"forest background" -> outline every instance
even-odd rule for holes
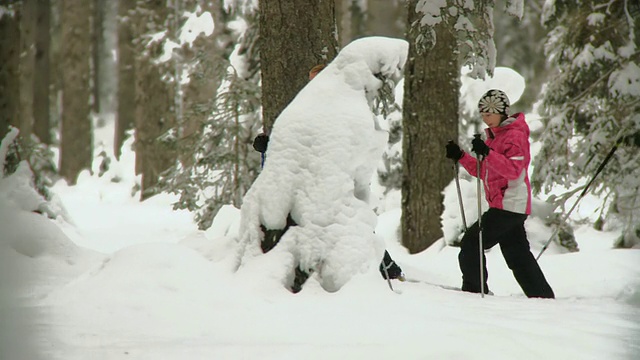
[[[250,147],[254,136],[261,131],[269,132],[278,114],[307,82],[307,71],[316,64],[330,62],[342,46],[359,37],[377,35],[404,38],[411,44],[405,75],[403,106],[384,109],[392,125],[388,148],[378,173],[381,185],[402,192],[402,244],[412,253],[418,253],[442,237],[443,190],[454,177],[450,164],[442,159],[445,141],[457,138],[463,145],[481,126],[478,118],[460,96],[460,76],[491,77],[496,65],[512,68],[524,76],[527,88],[513,110],[539,114],[545,126],[531,135],[544,145],[537,156],[532,183],[538,194],[560,186],[567,190],[546,199],[560,217],[568,211],[567,200],[581,191],[614,145],[617,153],[589,190],[603,198],[594,227],[601,229],[611,226],[623,228],[617,247],[632,247],[640,244],[640,181],[640,49],[640,5],[634,1],[476,1],[470,2],[411,0],[308,1],[266,0],[81,1],[67,0],[16,1],[4,0],[0,2],[0,129],[1,152],[7,155],[3,177],[15,171],[24,159],[34,172],[34,184],[46,199],[49,187],[61,177],[73,186],[82,171],[105,173],[120,155],[126,138],[135,137],[136,171],[142,178],[132,191],[143,201],[163,191],[181,195],[175,207],[192,211],[201,230],[208,228],[222,205],[241,206],[242,198],[260,170],[260,156]],[[112,121],[115,125],[113,147],[93,143],[94,133]]]

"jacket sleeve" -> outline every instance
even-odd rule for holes
[[[528,150],[528,139],[516,138],[505,143],[505,149],[504,153],[499,153],[495,151],[491,151],[485,160],[490,168],[497,173],[508,180],[515,180],[520,176],[526,165],[526,161]]]
[[[465,169],[469,174],[475,177],[477,177],[477,161],[478,160],[465,151],[463,157],[459,159],[459,162]]]

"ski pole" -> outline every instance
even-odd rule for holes
[[[586,194],[591,185],[599,174],[610,160],[617,149],[619,144],[623,138],[621,136],[616,142],[608,154],[603,161],[599,166],[595,174],[587,184],[578,198],[568,212],[562,219],[551,236],[547,241],[536,258],[537,261],[548,247],[553,239],[557,234],[560,228],[568,219],[570,215],[576,207],[579,202]]]
[[[467,224],[464,209],[461,192],[461,189],[459,179],[459,165],[458,161],[454,161],[455,180],[457,191],[461,216],[465,233],[467,230]],[[451,140],[448,142],[453,143]]]
[[[480,270],[480,277],[481,297],[484,298],[485,287],[484,270],[484,254],[482,232],[482,224],[481,220],[482,212],[482,202],[481,198],[482,194],[481,187],[481,164],[484,158],[481,154],[476,153],[477,158],[476,165],[477,172],[476,176],[477,180],[477,195],[478,217],[479,239],[479,248]],[[473,137],[480,138],[480,134],[475,134]]]
[[[389,275],[387,266],[384,264],[384,260],[383,259],[382,265],[383,271],[384,271],[387,282],[390,289],[390,290],[395,292],[391,283]]]

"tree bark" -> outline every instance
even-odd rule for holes
[[[211,115],[212,104],[215,99],[217,91],[226,72],[223,66],[228,55],[223,52],[229,41],[229,37],[223,34],[229,30],[224,21],[224,4],[220,0],[199,4],[203,11],[211,12],[215,26],[212,34],[208,36],[201,34],[193,43],[191,47],[184,46],[182,50],[183,58],[196,64],[193,69],[188,84],[184,87],[183,104],[183,114],[180,126],[180,161],[185,166],[193,165],[194,158],[194,149],[201,136],[203,125]],[[191,11],[194,9],[186,8],[185,10]]]
[[[17,126],[19,114],[19,89],[20,35],[19,21],[16,16],[6,14],[0,18],[0,47],[0,72],[0,141],[7,135],[9,126]],[[14,2],[10,0],[0,0],[0,6],[9,6]]]
[[[404,11],[405,7],[400,2],[400,0],[368,0],[367,5],[367,14],[365,23],[366,35],[371,36],[385,36],[399,38],[404,38],[405,23],[406,15]]]
[[[34,85],[33,113],[34,121],[34,133],[43,144],[51,144],[50,102],[50,35],[51,13],[51,4],[49,0],[41,0],[38,2],[37,15],[36,52],[35,54]]]
[[[259,4],[260,16],[260,32],[261,46],[260,51],[262,79],[263,124],[265,132],[269,133],[276,118],[308,81],[308,72],[315,65],[328,63],[335,57],[338,48],[336,34],[334,1],[309,0],[305,1],[277,0],[260,0]]]
[[[92,127],[90,115],[90,82],[91,26],[90,22],[91,12],[91,2],[85,1],[63,0],[61,12],[62,38],[61,70],[63,74],[62,89],[62,110],[60,156],[60,174],[71,184],[76,184],[78,174],[85,169],[91,169],[92,157]]]
[[[92,35],[92,77],[92,81],[93,85],[92,90],[92,110],[95,114],[99,114],[101,111],[101,82],[100,78],[101,68],[101,56],[104,45],[104,22],[103,24],[105,4],[103,0],[93,0],[92,19],[92,26],[93,30]]]
[[[405,82],[403,114],[403,135],[402,232],[402,243],[412,253],[420,252],[442,237],[441,223],[440,219],[443,209],[443,190],[453,177],[452,162],[444,157],[444,148],[448,140],[457,140],[458,132],[459,88],[459,69],[456,50],[456,39],[450,24],[443,23],[436,27],[437,40],[435,47],[422,54],[418,53],[416,46],[417,28],[409,31],[409,52],[408,63],[405,70]],[[416,0],[411,0],[409,6],[408,24],[412,24],[418,18],[414,11]]]
[[[142,176],[141,200],[145,200],[155,194],[154,187],[158,182],[159,175],[170,167],[176,159],[175,143],[169,143],[163,137],[168,131],[176,126],[175,99],[175,86],[163,80],[164,75],[173,74],[173,67],[169,64],[155,64],[156,59],[162,52],[162,44],[158,42],[147,44],[148,40],[145,36],[148,31],[156,31],[170,29],[168,20],[171,15],[164,1],[143,2],[138,2],[136,21],[137,54],[135,64],[136,86],[135,132],[136,136],[136,169]]]
[[[61,22],[62,4],[63,0],[50,0],[51,4],[51,22],[50,29],[51,33],[50,60],[50,69],[61,69],[62,57],[62,26]],[[50,118],[53,130],[59,127],[62,121],[62,111],[61,107],[62,99],[62,71],[52,71],[50,74],[50,84],[51,88],[50,101]]]
[[[19,69],[20,85],[19,99],[20,97],[19,122],[20,134],[22,139],[28,139],[32,133],[34,118],[33,114],[34,84],[35,52],[36,26],[36,19],[37,5],[35,1],[22,1],[19,12],[20,30],[20,65]]]
[[[335,0],[336,25],[338,36],[338,45],[342,48],[356,38],[362,36],[363,26],[362,27],[363,19],[363,15],[356,1],[352,0]]]
[[[126,131],[134,127],[135,117],[135,101],[136,97],[135,90],[135,66],[134,37],[131,11],[135,8],[135,2],[131,1],[119,1],[118,8],[118,60],[117,64],[118,72],[117,103],[117,113],[114,138],[114,154],[117,160],[120,158],[122,146],[126,136]]]

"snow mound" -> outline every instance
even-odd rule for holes
[[[376,216],[368,204],[371,177],[387,141],[388,133],[380,129],[372,110],[374,98],[387,80],[395,84],[400,79],[407,54],[408,44],[405,40],[377,37],[358,39],[346,46],[330,64],[303,89],[276,120],[270,139],[264,169],[245,196],[241,213],[239,265],[246,266],[252,260],[257,261],[255,270],[264,274],[276,270],[278,276],[265,275],[265,281],[274,281],[281,286],[286,284],[294,266],[314,272],[323,288],[328,291],[337,291],[356,273],[363,272],[382,258],[382,240],[374,234]],[[284,229],[288,215],[299,225],[289,228],[269,257],[288,263],[288,268],[275,270],[265,260],[255,260],[262,253],[260,246],[263,236],[260,225],[270,229]]]
[[[14,226],[3,229],[0,238],[0,244],[8,247],[17,253],[28,258],[36,258],[48,256],[64,260],[68,262],[73,262],[73,258],[79,253],[79,248],[68,239],[46,216],[33,212],[22,211],[8,206],[0,201],[0,217],[4,219],[11,219]],[[36,236],[24,236],[28,234],[36,234]]]
[[[31,181],[33,174],[26,161],[21,161],[15,172],[0,180],[0,201],[5,202],[18,209],[25,211],[42,211],[46,205],[46,201],[34,188]]]
[[[8,247],[20,255],[30,258],[49,256],[69,260],[77,254],[78,248],[41,212],[48,212],[49,203],[34,188],[31,181],[33,174],[27,162],[23,161],[19,165],[15,172],[0,180],[0,216],[5,224],[12,224],[4,227],[0,233],[0,244]]]
[[[51,210],[51,205],[31,185],[32,172],[26,162],[22,162],[14,173],[0,180],[0,218],[3,224],[0,229],[0,282],[8,289],[8,293],[17,298],[29,300],[42,296],[52,288],[66,282],[83,272],[95,262],[100,260],[101,256],[97,253],[77,246],[59,229],[56,223],[40,212],[48,212],[50,216],[55,214]]]
[[[175,336],[186,337],[199,334],[205,325],[215,321],[225,307],[237,306],[236,299],[246,295],[238,295],[230,272],[219,268],[192,249],[176,244],[155,243],[135,245],[119,250],[106,260],[71,283],[54,291],[42,303],[46,305],[55,305],[57,310],[55,316],[73,317],[72,321],[80,328],[89,330],[94,328],[123,335],[153,333],[158,336]],[[211,304],[217,304],[222,311],[212,311]],[[194,318],[198,318],[200,322],[194,322]]]

